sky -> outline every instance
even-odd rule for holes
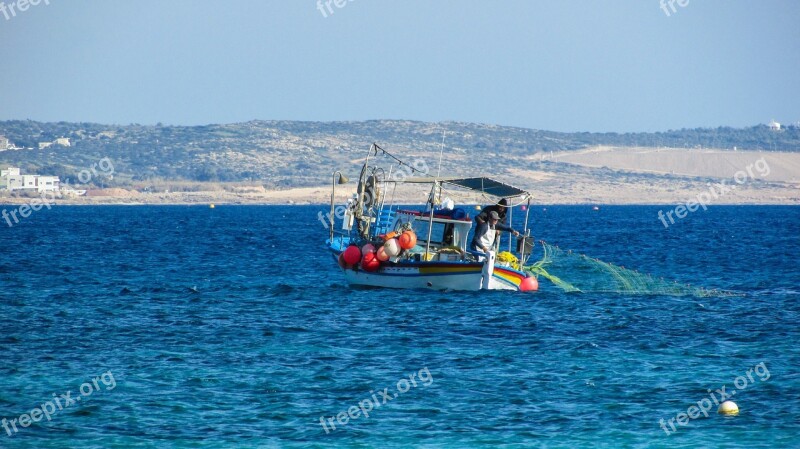
[[[626,0],[335,0],[275,0],[39,0],[37,5],[18,4],[32,0],[0,0],[0,120],[62,121],[130,124],[198,125],[263,120],[339,121],[382,119],[473,122],[558,131],[631,132],[722,126],[744,127],[775,120],[785,123],[800,122],[800,0],[679,0]]]

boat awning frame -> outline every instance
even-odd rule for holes
[[[451,178],[418,177],[416,178],[408,178],[402,181],[403,183],[428,184],[436,182],[440,182],[461,187],[472,191],[485,193],[485,194],[500,198],[511,198],[522,197],[523,200],[532,196],[529,192],[494,179],[487,177]]]

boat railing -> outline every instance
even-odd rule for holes
[[[378,235],[387,233],[392,231],[392,228],[394,224],[396,214],[395,211],[385,209],[380,212],[376,225],[376,232]]]

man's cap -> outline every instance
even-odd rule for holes
[[[495,219],[499,220],[499,214],[495,211],[490,211],[489,216],[491,219]]]

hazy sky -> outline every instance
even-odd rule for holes
[[[800,122],[800,0],[692,0],[666,15],[658,0],[351,0],[340,7],[317,9],[317,0],[51,0],[18,12],[15,1],[1,0],[7,9],[0,17],[0,119],[189,125],[246,121],[253,119],[331,120],[398,119],[476,122],[563,131],[647,131],[727,125],[741,127],[775,120]]]

